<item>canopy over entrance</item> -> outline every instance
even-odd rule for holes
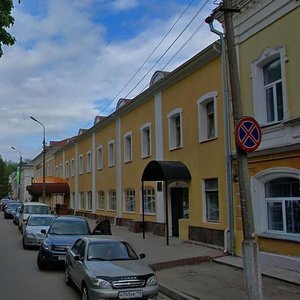
[[[190,180],[191,176],[189,171],[185,164],[180,161],[158,161],[152,160],[154,161],[150,161],[144,170],[142,177],[142,181],[159,181],[180,180]]]
[[[45,179],[45,191],[47,195],[56,194],[69,194],[70,192],[69,185],[67,180],[62,178],[51,176],[46,176]],[[43,178],[41,177],[37,177],[39,178],[35,178],[32,180],[32,184],[27,186],[26,189],[31,195],[42,195],[43,191]]]
[[[168,181],[191,181],[191,176],[189,171],[185,164],[180,161],[159,161],[153,160],[148,163],[144,170],[142,177],[142,194],[144,200],[144,181],[165,181],[165,205],[166,233],[166,242],[169,246],[169,232],[168,209]],[[145,215],[144,201],[142,201],[143,231],[143,238],[145,238],[145,224],[144,213]]]

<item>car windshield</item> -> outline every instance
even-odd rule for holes
[[[118,260],[136,260],[139,258],[138,257],[134,250],[128,243],[119,241],[114,241],[110,242],[94,242],[89,245],[88,250],[88,260],[103,260],[107,261]]]
[[[48,216],[42,216],[44,217],[38,216],[31,216],[29,220],[27,225],[30,226],[50,226],[54,218],[54,216],[50,216],[52,215]]]
[[[14,210],[22,205],[19,203],[9,203],[7,206],[7,208]]]
[[[62,235],[86,235],[91,234],[89,230],[88,225],[85,221],[81,220],[80,221],[72,219],[73,220],[55,220],[52,224],[49,230],[49,234]]]
[[[49,214],[49,210],[48,206],[31,205],[28,205],[24,207],[24,213],[29,214]]]

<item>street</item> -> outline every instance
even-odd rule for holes
[[[21,241],[22,237],[17,226],[14,225],[11,219],[4,219],[3,212],[0,212],[0,272],[1,276],[0,285],[0,299],[7,300],[30,300],[34,299],[53,300],[69,300],[80,299],[80,293],[76,288],[66,286],[64,280],[64,270],[56,269],[44,271],[39,271],[36,261],[38,249],[24,250]],[[158,300],[169,299],[162,295],[159,295]]]

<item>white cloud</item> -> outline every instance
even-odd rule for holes
[[[135,8],[139,5],[138,2],[138,0],[114,0],[116,1],[111,1],[112,3],[111,2],[112,7],[116,10],[126,10],[130,9]]]

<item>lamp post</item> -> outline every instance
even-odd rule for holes
[[[40,121],[35,118],[31,116],[30,117],[31,119],[36,122],[40,124],[43,128],[43,152],[42,150],[43,158],[43,176],[42,193],[42,200],[44,204],[45,202],[46,193],[45,184],[45,158],[46,150],[45,133],[45,128],[44,124],[40,122]]]
[[[20,185],[21,177],[21,173],[22,161],[22,157],[21,152],[14,147],[12,145],[11,149],[12,149],[17,152],[18,152],[20,156],[19,160],[19,164],[18,169],[19,169],[17,174],[18,184],[18,199],[20,202],[20,195],[21,183]]]

